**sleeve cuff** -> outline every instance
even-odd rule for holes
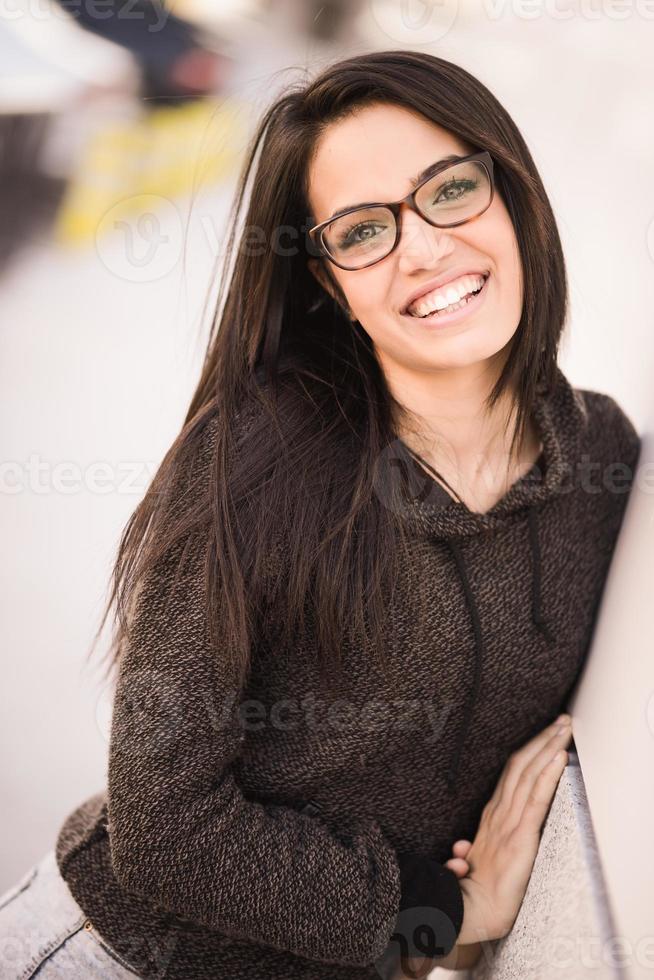
[[[397,976],[398,965],[407,958],[420,961],[426,957],[437,960],[446,957],[454,947],[462,926],[464,909],[462,889],[455,873],[432,858],[411,852],[398,852],[397,857],[400,873],[401,894],[398,913],[391,938],[382,956],[374,965],[383,980]]]
[[[463,919],[463,898],[459,880],[453,871],[429,857],[409,852],[401,852],[397,855],[400,872],[401,895],[400,900],[400,911],[416,906],[435,907],[442,911],[452,923],[457,935],[460,931]]]

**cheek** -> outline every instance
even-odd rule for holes
[[[353,274],[344,286],[349,304],[355,315],[363,325],[379,320],[381,316],[389,311],[389,298],[391,291],[390,275],[383,267],[383,262],[378,268],[372,267],[367,270],[360,270]]]
[[[512,226],[505,230],[503,251],[505,256],[505,261],[507,265],[511,270],[515,278],[520,278],[520,271],[521,261],[518,244]]]
[[[509,306],[513,314],[522,310],[523,293],[522,263],[517,240],[508,215],[498,214],[498,218],[486,239],[486,252],[492,259],[495,266],[497,295],[503,307],[508,312]]]
[[[503,205],[497,211],[494,231],[491,241],[496,241],[495,250],[497,254],[499,271],[507,293],[521,298],[522,292],[522,283],[521,260],[518,243],[513,226],[507,211]]]
[[[508,274],[507,293],[511,298],[511,303],[517,311],[521,311],[523,302],[523,288],[522,265],[516,242],[513,241],[507,264]]]

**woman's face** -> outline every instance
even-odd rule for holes
[[[508,344],[520,321],[523,299],[521,261],[513,226],[505,206],[496,189],[491,205],[483,214],[451,229],[434,228],[408,207],[401,210],[402,234],[396,249],[379,262],[364,269],[346,271],[325,260],[309,259],[310,267],[324,287],[341,301],[325,275],[327,266],[345,296],[352,317],[358,320],[373,342],[382,366],[396,374],[465,368],[491,359]],[[359,110],[354,116],[330,125],[318,143],[309,171],[309,201],[318,223],[353,202],[388,202],[400,199],[412,189],[410,179],[430,165],[451,154],[466,155],[475,150],[433,122],[392,104],[378,104]],[[455,322],[438,324],[431,316],[425,323],[404,311],[410,298],[437,277],[459,269],[490,274],[475,306]]]

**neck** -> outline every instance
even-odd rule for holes
[[[510,461],[509,450],[515,427],[516,403],[513,389],[505,391],[490,413],[484,403],[497,380],[504,362],[500,356],[475,364],[420,373],[397,364],[383,365],[392,394],[405,410],[396,427],[398,434],[405,444],[439,471],[455,489],[481,499],[484,490],[490,496],[496,495],[516,474],[530,467],[539,454],[540,444],[536,431],[530,419],[523,447],[518,447],[517,459]]]

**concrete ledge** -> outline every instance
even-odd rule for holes
[[[472,971],[454,971],[438,968],[429,973],[429,980],[461,979],[468,980],[579,980],[591,977],[595,980],[618,980],[625,977],[618,967],[620,948],[612,942],[614,931],[577,754],[570,749],[569,762],[562,775],[543,830],[539,849],[525,897],[511,933],[503,939],[486,945],[480,963]]]

